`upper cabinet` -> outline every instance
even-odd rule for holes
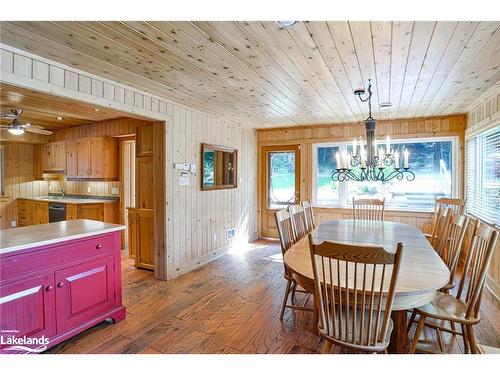
[[[148,124],[149,125],[138,126],[136,129],[136,157],[153,156],[153,129],[152,125]]]
[[[119,178],[118,157],[118,139],[109,137],[93,137],[61,142],[53,142],[42,145],[34,145],[34,177],[37,179],[43,179],[43,172],[64,171],[68,180],[79,180],[83,179],[92,180],[116,180]]]
[[[65,172],[66,168],[66,142],[53,142],[45,144],[44,160],[43,167],[44,171],[61,171]]]
[[[113,180],[118,178],[118,142],[115,138],[105,137],[93,137],[91,138],[85,138],[67,142],[66,152],[67,178],[71,179]]]

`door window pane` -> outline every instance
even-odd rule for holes
[[[287,206],[295,203],[295,194],[296,190],[295,181],[295,170],[296,166],[295,157],[295,152],[291,151],[284,152],[268,152],[268,159],[269,182],[268,193],[268,204],[269,208],[278,208]]]
[[[334,205],[338,205],[340,196],[339,189],[339,183],[332,181],[331,176],[335,169],[337,168],[335,154],[340,151],[338,146],[318,146],[316,149],[316,164],[315,179],[316,177],[315,186],[315,204],[322,206]]]

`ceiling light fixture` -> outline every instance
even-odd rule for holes
[[[96,112],[99,112],[101,110],[97,108],[92,109]]]
[[[58,120],[63,120],[63,117],[58,116],[57,119]]]
[[[401,169],[400,157],[399,152],[391,147],[389,135],[386,138],[384,147],[377,148],[377,143],[375,137],[375,130],[377,121],[372,116],[372,110],[371,99],[372,95],[371,86],[371,79],[369,81],[367,92],[363,89],[358,89],[353,92],[359,98],[361,102],[368,102],[369,110],[369,117],[364,121],[366,134],[366,146],[362,139],[354,139],[352,147],[352,155],[346,151],[343,152],[342,156],[337,152],[335,156],[336,160],[336,169],[332,174],[331,179],[336,182],[353,181],[380,181],[385,182],[393,179],[402,180],[405,176],[408,181],[415,180],[415,174],[409,169],[409,151],[405,148],[402,154],[403,167]],[[359,145],[359,154],[358,151],[358,143]]]
[[[19,126],[17,127],[10,127],[8,130],[10,134],[15,135],[21,135],[25,133],[25,129]]]
[[[278,25],[283,28],[287,28],[292,26],[298,23],[300,21],[275,21],[277,25]]]

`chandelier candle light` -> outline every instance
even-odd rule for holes
[[[362,139],[354,139],[352,147],[352,156],[348,151],[343,151],[341,156],[338,152],[335,155],[337,167],[330,178],[334,181],[338,181],[342,182],[347,181],[388,181],[395,178],[401,180],[406,177],[409,182],[415,180],[415,174],[409,169],[409,151],[405,148],[403,154],[403,166],[400,165],[400,156],[398,151],[391,148],[390,136],[387,136],[385,140],[385,151],[381,144],[377,151],[377,143],[375,136],[376,120],[372,117],[371,108],[371,99],[372,95],[371,86],[371,80],[369,80],[368,90],[368,95],[365,99],[361,97],[366,93],[364,89],[357,90],[353,93],[363,102],[368,101],[369,109],[369,117],[365,120],[366,140],[366,146]]]

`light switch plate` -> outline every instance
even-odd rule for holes
[[[179,179],[179,186],[185,186],[190,185],[190,183],[189,176],[180,176]]]
[[[14,220],[12,220],[11,223],[11,228],[15,228],[17,226],[17,222]]]
[[[115,195],[119,195],[119,187],[112,187],[111,190],[111,194]]]

